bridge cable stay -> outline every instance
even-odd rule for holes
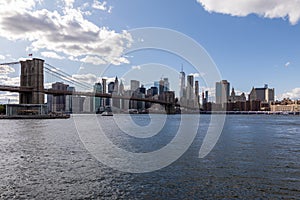
[[[57,78],[62,79],[62,80],[75,85],[85,89],[91,89],[91,86],[84,83],[78,81],[73,78],[72,78],[69,76],[64,75],[54,70],[47,67],[43,67],[45,68],[45,72],[50,75],[55,76]]]
[[[19,60],[18,62],[14,62],[4,63],[0,63],[0,65],[15,65],[20,63]]]
[[[92,88],[88,86],[81,83],[77,81],[75,81],[69,77],[65,76],[63,76],[59,73],[52,70],[46,67],[43,68],[45,68],[45,72],[50,75],[62,80],[75,85],[76,86],[78,86],[85,89],[90,89]]]
[[[87,83],[77,81],[77,80],[71,77],[73,76],[69,74],[51,65],[47,63],[44,64],[47,65],[48,68],[47,69],[51,68],[50,71],[54,71],[61,75],[62,77],[70,79],[75,82],[81,85],[85,85],[85,87],[91,88],[91,85]]]

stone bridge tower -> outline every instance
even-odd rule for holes
[[[32,92],[24,92],[20,93],[19,98],[19,103],[22,104],[44,104],[44,92],[43,94],[44,86],[44,60],[35,58],[32,58],[34,59],[19,62],[21,63],[20,88],[28,88],[32,89]]]

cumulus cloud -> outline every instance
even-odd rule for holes
[[[0,85],[4,85],[15,86],[19,86],[20,84],[20,78],[18,77],[9,77],[8,75],[4,74],[5,75],[0,75]]]
[[[288,18],[291,24],[295,25],[299,21],[300,17],[300,0],[237,0],[239,1],[233,0],[197,0],[204,8],[206,10],[210,12],[215,12],[224,14],[228,14],[234,16],[246,16],[250,14],[256,14],[263,17],[268,18]]]
[[[129,61],[121,56],[125,49],[131,45],[132,39],[131,35],[126,30],[119,33],[106,27],[100,27],[84,18],[83,14],[79,9],[73,8],[73,0],[65,0],[66,7],[62,15],[57,11],[50,11],[46,9],[37,10],[35,9],[36,1],[32,0],[21,0],[19,1],[0,1],[0,36],[10,40],[25,40],[30,42],[30,47],[26,50],[35,51],[54,52],[57,54],[63,54],[74,60],[84,57],[89,56],[97,57],[103,60],[107,63],[112,63],[116,65]]]
[[[48,58],[60,59],[64,59],[66,57],[61,56],[54,52],[46,51],[48,52],[41,52],[41,55]]]
[[[300,99],[300,88],[296,88],[292,89],[292,90],[282,94],[277,97],[280,99],[286,98],[295,99]]]
[[[18,93],[4,92],[0,92],[0,102],[1,104],[12,103],[18,103],[19,99],[19,95]]]
[[[15,69],[11,67],[8,65],[0,65],[0,74],[3,75],[4,75],[15,72]]]
[[[77,81],[84,83],[87,83],[91,85],[94,85],[98,80],[97,76],[93,74],[76,74],[72,75],[72,78],[76,80]]]
[[[93,8],[96,9],[104,11],[108,11],[106,12],[111,13],[112,9],[112,6],[107,6],[107,2],[105,1],[102,2],[97,0],[94,0],[93,4],[92,5]]]

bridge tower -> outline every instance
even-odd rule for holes
[[[44,93],[42,92],[44,89],[44,60],[36,58],[35,58],[28,60],[19,62],[21,63],[20,88],[28,88],[32,89],[32,93],[23,93],[21,92],[19,96],[19,104],[44,104]]]

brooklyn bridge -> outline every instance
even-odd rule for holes
[[[0,85],[0,91],[13,92],[19,93],[19,105],[40,105],[45,104],[45,94],[49,95],[58,96],[73,95],[77,96],[94,97],[98,97],[106,99],[115,99],[131,101],[142,102],[146,102],[152,104],[158,104],[164,106],[166,113],[169,114],[175,113],[174,112],[175,107],[181,107],[175,100],[175,94],[173,98],[155,99],[152,97],[147,97],[143,98],[132,96],[121,95],[112,93],[100,92],[91,92],[86,89],[90,88],[91,88],[88,84],[79,81],[75,79],[70,75],[63,71],[45,62],[44,60],[36,58],[32,58],[24,61],[4,63],[0,63],[0,65],[16,65],[20,64],[21,68],[20,73],[20,86],[4,85]],[[85,88],[85,91],[71,91],[65,90],[49,89],[44,87],[44,79],[45,73],[53,76],[57,78],[63,82],[67,82],[70,84],[80,86],[80,88]]]

